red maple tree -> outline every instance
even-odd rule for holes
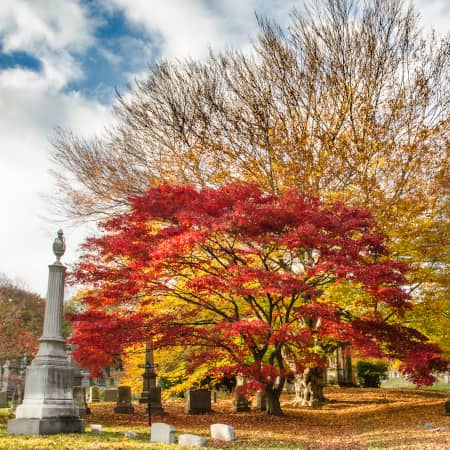
[[[397,358],[403,361],[403,371],[419,384],[433,381],[432,370],[446,368],[440,349],[417,331],[401,324],[402,313],[414,306],[402,287],[406,265],[388,258],[383,241],[368,211],[348,207],[341,203],[325,204],[318,199],[305,198],[297,189],[290,190],[279,196],[266,194],[254,185],[228,185],[218,189],[197,189],[192,186],[161,185],[132,200],[129,213],[114,217],[102,224],[103,234],[86,240],[83,256],[73,272],[75,281],[90,285],[91,289],[84,297],[85,312],[74,316],[74,341],[80,345],[76,357],[86,366],[93,368],[106,365],[128,345],[151,338],[155,348],[176,345],[192,347],[195,357],[190,360],[190,369],[207,362],[213,372],[230,377],[238,374],[246,376],[248,389],[265,391],[269,414],[282,414],[279,397],[287,376],[325,367],[327,355],[342,343],[349,343],[364,356]],[[356,293],[343,300],[333,294],[333,288],[340,283],[348,284]]]
[[[33,357],[38,348],[38,340],[42,333],[45,304],[45,300],[38,295],[29,291],[26,289],[17,285],[4,275],[0,273],[0,365],[7,360],[27,358]]]

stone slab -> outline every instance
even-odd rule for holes
[[[63,418],[31,419],[25,418],[27,419],[12,419],[8,420],[7,429],[7,433],[17,435],[48,435],[66,433],[85,433],[85,424],[84,420],[76,418]]]
[[[198,414],[211,412],[211,391],[207,389],[191,389],[186,392],[186,399],[185,412],[189,414]]]
[[[151,427],[151,436],[150,441],[157,443],[175,443],[176,439],[175,438],[175,434],[176,428],[168,424],[160,422],[154,422]]]
[[[103,432],[103,426],[100,424],[91,424],[90,426],[92,434],[93,433],[102,434]]]
[[[206,440],[204,437],[196,435],[190,434],[180,434],[178,438],[178,445],[189,446],[206,447]]]
[[[236,439],[234,427],[225,424],[217,423],[216,424],[212,424],[210,427],[211,435],[212,438],[224,441],[232,441]]]
[[[114,409],[114,413],[123,414],[133,414],[134,412],[134,407],[129,405],[117,405]]]
[[[118,398],[118,389],[114,388],[108,388],[110,389],[105,389],[103,393],[104,394],[103,399],[104,397],[104,402],[117,402]]]
[[[100,390],[98,386],[91,386],[89,390],[89,401],[92,402],[99,402],[100,400]]]
[[[127,431],[124,433],[124,437],[130,438],[133,439],[137,439],[139,436],[139,434],[133,431]]]
[[[250,411],[250,408],[248,400],[245,397],[241,396],[237,396],[233,401],[233,412],[246,412]]]

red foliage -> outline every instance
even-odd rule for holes
[[[290,190],[279,196],[267,195],[254,185],[229,185],[219,189],[197,189],[191,186],[163,185],[149,190],[145,195],[131,199],[131,211],[102,224],[103,234],[99,237],[88,239],[84,246],[85,253],[73,274],[76,281],[92,285],[92,291],[84,300],[87,311],[74,317],[75,340],[79,345],[78,359],[85,365],[96,367],[106,364],[114,354],[120,354],[127,345],[152,337],[155,346],[180,345],[195,346],[198,357],[191,365],[220,360],[230,362],[219,370],[225,375],[240,373],[251,377],[253,385],[271,384],[276,376],[289,373],[284,355],[294,355],[298,368],[323,364],[322,353],[341,342],[349,342],[365,355],[395,357],[405,361],[404,370],[420,382],[430,382],[432,369],[445,367],[438,348],[428,343],[423,335],[394,321],[411,305],[409,297],[401,288],[407,266],[388,258],[383,242],[368,211],[348,207],[340,203],[327,205],[316,199],[305,198],[298,190]],[[362,305],[350,297],[344,304],[323,295],[326,288],[347,279],[372,299]],[[151,314],[139,312],[143,304],[152,305]]]

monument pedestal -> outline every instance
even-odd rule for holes
[[[16,408],[16,418],[8,421],[7,432],[11,434],[21,434],[25,435],[38,434],[79,433],[84,432],[84,421],[80,419],[78,407],[74,404],[72,391],[73,379],[73,368],[69,363],[64,352],[64,341],[56,339],[41,338],[40,349],[36,357],[27,369],[26,375],[24,399],[22,404]]]
[[[138,403],[150,405],[150,411],[152,415],[157,415],[164,416],[164,410],[161,403],[161,387],[158,386],[154,387],[150,387],[148,391],[143,391]],[[146,410],[148,413],[148,405]],[[149,398],[150,395],[150,400]]]
[[[85,424],[84,420],[77,418],[67,418],[60,417],[56,418],[39,419],[35,418],[12,419],[8,421],[7,431],[9,434],[20,435],[45,435],[65,433],[83,433],[85,430]]]
[[[65,268],[61,263],[59,259],[64,252],[65,246],[61,230],[53,246],[57,259],[54,264],[49,266],[49,276],[47,300],[44,319],[44,330],[43,335],[40,339],[39,350],[31,365],[26,370],[24,401],[16,408],[16,418],[8,421],[7,432],[11,434],[31,435],[36,434],[79,433],[84,432],[84,421],[80,419],[78,407],[74,404],[72,391],[73,385],[74,369],[67,359],[65,352],[65,342],[61,334],[61,328],[63,313],[63,303]]]

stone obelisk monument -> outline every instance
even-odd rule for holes
[[[7,431],[11,434],[48,434],[84,432],[84,421],[80,419],[78,409],[74,403],[72,394],[74,370],[66,356],[65,349],[65,341],[62,334],[64,283],[66,267],[59,261],[65,250],[65,243],[62,230],[59,230],[53,245],[53,251],[56,256],[56,261],[49,266],[48,292],[45,310],[43,334],[39,341],[39,351],[26,372],[24,401],[16,410],[16,418],[8,421]]]

